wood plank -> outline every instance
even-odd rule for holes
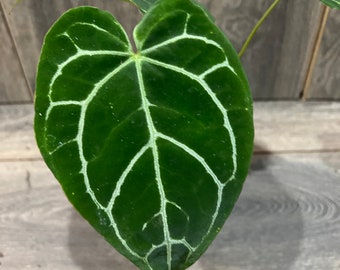
[[[213,244],[197,263],[188,269],[193,270],[233,270],[240,269],[244,270],[283,269],[299,270],[320,269],[338,269],[340,260],[339,250],[340,224],[339,214],[340,208],[340,174],[322,160],[327,160],[327,154],[313,154],[313,158],[306,160],[304,155],[259,155],[254,157],[251,170],[242,193],[231,216]],[[66,199],[61,189],[42,161],[20,161],[18,162],[0,162],[0,207],[1,211],[0,226],[0,267],[9,270],[63,269],[67,270],[118,269],[131,270],[138,269],[116,252],[75,212]],[[338,152],[335,159],[340,160],[340,152]]]
[[[297,99],[302,91],[313,43],[318,26],[318,19],[320,15],[320,5],[318,1],[302,0],[298,1],[288,0],[281,3],[261,28],[242,60],[246,69],[255,99]],[[110,1],[96,0],[89,1],[63,0],[54,1],[46,0],[40,1],[26,0],[12,8],[16,0],[4,0],[4,5],[7,10],[13,9],[9,21],[13,30],[13,34],[19,46],[19,51],[24,67],[29,79],[32,89],[34,89],[35,67],[37,63],[44,34],[55,20],[64,11],[73,6],[88,4],[97,6],[111,11],[123,24],[130,33],[134,25],[138,22],[140,15],[136,8],[122,1],[115,1],[114,5]],[[264,0],[252,1],[243,0],[237,1],[222,1],[201,0],[216,18],[217,23],[229,37],[238,51],[254,25],[269,5],[268,1]]]
[[[254,111],[255,133],[255,152],[300,152],[335,151],[340,149],[340,103],[321,103],[308,102],[304,103],[300,102],[256,102]]]
[[[253,93],[254,99],[260,100],[265,99],[298,99],[303,88],[308,67],[321,16],[322,7],[318,1],[302,0],[298,1],[290,0],[280,2],[258,31],[242,59],[251,87]],[[261,0],[253,1],[241,0],[239,1],[203,1],[208,4],[208,8],[216,18],[217,23],[230,39],[238,51],[254,25],[271,3],[270,1]]]
[[[340,16],[339,11],[334,9],[335,10],[330,10],[330,12],[323,37],[316,65],[314,70],[311,87],[307,98],[312,99],[324,99],[331,100],[340,99],[340,38],[339,34],[340,24]]]
[[[318,102],[310,102],[306,103],[296,102],[254,102],[255,140],[255,153],[296,152],[328,152],[340,150],[340,103]],[[41,156],[36,146],[33,129],[33,120],[34,116],[32,103],[24,105],[8,105],[0,106],[0,141],[1,147],[0,156],[0,160],[35,159],[40,159]]]
[[[0,156],[0,160],[4,160],[13,159],[17,160],[20,159],[40,159],[41,156],[38,150],[35,142],[35,138],[33,130],[33,104],[27,104],[25,105],[6,105],[0,106],[0,143],[1,147]]]
[[[136,269],[115,251],[77,214],[65,197],[60,187],[43,161],[24,161],[20,162],[0,162],[0,209],[1,213],[0,224],[0,246],[0,268],[11,270],[24,269],[64,269],[68,270],[79,269],[108,269],[114,265],[116,269]],[[82,263],[87,267],[83,268]]]
[[[340,103],[336,103],[292,102],[256,102],[254,110],[255,134],[255,152],[307,152],[336,151],[340,149]]]
[[[16,52],[16,49],[7,26],[6,17],[2,8],[2,4],[0,2],[0,36],[1,40],[0,45],[0,53],[1,57],[0,64],[0,104],[6,103],[10,103],[27,102],[32,100],[28,87],[26,83],[24,74],[20,64],[20,61]]]
[[[261,270],[266,269],[272,270],[277,269],[302,270],[307,269],[339,269],[340,256],[338,251],[340,247],[339,239],[340,233],[339,204],[340,180],[340,176],[317,163],[306,163],[288,155],[270,155],[266,156],[256,156],[253,162],[251,170],[239,200],[231,216],[225,225],[220,234],[211,247],[198,263],[199,269]]]

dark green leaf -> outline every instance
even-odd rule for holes
[[[184,269],[196,261],[215,237],[231,211],[240,192],[247,173],[252,151],[253,139],[252,108],[248,84],[236,53],[229,42],[202,8],[188,0],[162,0],[148,11],[133,33],[138,52],[133,52],[124,30],[109,13],[90,7],[82,7],[70,10],[59,19],[46,36],[38,69],[35,108],[36,112],[35,125],[36,138],[43,157],[63,188],[68,198],[77,209],[108,242],[143,270]]]
[[[328,6],[332,8],[340,9],[340,1],[338,0],[319,0],[323,3]]]

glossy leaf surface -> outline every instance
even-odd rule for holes
[[[340,9],[340,1],[338,0],[321,0],[321,2],[328,6],[332,8]]]
[[[138,52],[134,52],[122,27],[109,13],[90,7],[75,8],[64,14],[50,30],[45,39],[38,69],[35,108],[35,129],[38,145],[46,162],[60,183],[69,199],[82,216],[120,252],[142,269],[184,269],[196,261],[215,237],[229,214],[240,192],[249,167],[253,141],[252,107],[248,84],[234,49],[202,8],[188,0],[162,0],[149,10],[134,31],[134,38]]]

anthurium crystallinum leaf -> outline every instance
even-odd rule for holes
[[[196,261],[208,247],[223,225],[240,193],[250,162],[253,140],[252,105],[247,81],[236,53],[226,38],[200,6],[188,0],[163,0],[151,7],[133,33],[137,50],[134,52],[122,27],[110,14],[92,7],[79,7],[66,12],[52,27],[46,36],[38,68],[35,104],[35,128],[37,143],[47,164],[60,183],[69,200],[80,213],[109,243],[141,269],[150,270],[185,269]]]

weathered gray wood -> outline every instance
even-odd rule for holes
[[[326,26],[322,41],[313,76],[308,98],[311,99],[340,99],[340,28],[340,11],[335,9],[330,11],[329,17]]]
[[[255,99],[297,99],[302,90],[310,57],[319,23],[320,9],[319,1],[302,0],[298,1],[291,0],[281,2],[261,28],[242,60],[246,69]],[[34,90],[35,67],[37,63],[44,34],[61,13],[73,6],[91,4],[109,10],[115,15],[130,32],[141,17],[137,9],[125,2],[116,0],[109,1],[99,0],[78,1],[60,0],[56,1],[46,0],[39,1],[33,0],[24,0],[13,8],[15,0],[3,0],[6,11],[13,9],[9,20],[18,48],[26,72],[31,86]],[[257,20],[271,3],[265,0],[249,1],[245,0],[235,1],[223,1],[201,0],[216,18],[217,23],[228,36],[238,51]]]
[[[122,256],[117,254],[101,237],[94,232],[86,222],[73,210],[53,176],[42,161],[31,162],[22,161],[20,162],[0,162],[0,210],[1,214],[0,223],[0,255],[0,268],[8,270],[27,269],[82,269],[82,262],[89,269],[137,269],[134,267],[128,267],[129,263]]]
[[[28,86],[26,83],[24,74],[20,64],[20,61],[16,52],[16,49],[11,38],[10,33],[6,20],[6,16],[9,16],[9,14],[5,14],[2,8],[2,4],[0,2],[0,103],[10,103],[27,102],[32,100],[29,91]]]
[[[320,103],[308,102],[256,102],[254,111],[255,133],[255,152],[302,152],[335,151],[340,150],[340,103],[318,102]]]
[[[33,129],[33,104],[28,104],[26,105],[4,105],[0,106],[0,144],[1,148],[0,153],[0,161],[3,160],[36,159],[40,159],[41,157],[36,145],[35,140]]]
[[[290,156],[256,156],[253,162],[252,169],[246,182],[242,193],[231,216],[218,237],[211,247],[198,263],[196,269],[208,270],[264,270],[284,269],[297,270],[318,269],[322,270],[333,269],[339,269],[340,256],[339,254],[340,244],[338,240],[340,236],[340,219],[338,213],[340,205],[339,193],[340,189],[340,175],[316,163],[306,163]]]
[[[340,203],[340,174],[321,160],[318,153],[306,160],[305,155],[255,156],[249,176],[239,200],[231,216],[213,244],[203,256],[190,270],[264,270],[284,269],[297,270],[318,269],[322,270],[339,269],[340,231],[339,207]],[[19,161],[17,162],[0,162],[0,207],[1,211],[0,226],[0,267],[7,270],[27,270],[50,269],[85,270],[102,269],[132,270],[138,269],[116,252],[73,210],[56,181],[42,161]],[[340,152],[337,152],[337,160],[340,160]]]
[[[259,153],[278,152],[313,152],[326,151],[328,152],[340,150],[340,103],[318,102],[320,103],[310,102],[306,103],[294,102],[255,102],[254,107],[255,135],[255,152]],[[8,105],[0,106],[0,143],[1,147],[0,156],[0,160],[32,159],[33,160],[40,159],[41,157],[36,145],[33,130],[33,120],[34,116],[32,103],[25,105]]]

